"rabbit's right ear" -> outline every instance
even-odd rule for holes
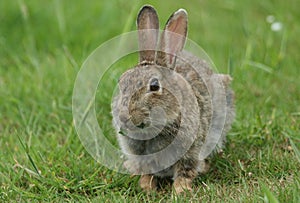
[[[159,49],[157,53],[157,64],[162,65],[160,66],[172,67],[175,61],[176,56],[183,48],[186,40],[187,32],[187,20],[188,22],[187,12],[183,9],[179,9],[179,10],[172,14],[167,22],[167,23],[161,36],[160,42]]]
[[[147,62],[154,62],[155,56],[155,52],[158,39],[159,29],[159,22],[157,14],[155,10],[152,6],[148,5],[147,5],[143,7],[142,8],[139,13],[137,19],[137,23],[139,42],[139,48],[140,52],[139,61],[140,63]]]

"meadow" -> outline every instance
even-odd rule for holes
[[[152,0],[128,1],[119,0],[111,1],[79,1],[55,0],[49,1],[27,0],[0,1],[0,202],[177,202],[300,202],[300,24],[299,2],[295,0],[246,0],[242,1],[228,0],[156,1]],[[157,10],[162,28],[171,13],[180,8],[185,8],[189,14],[189,38],[201,46],[211,58],[220,73],[229,73],[233,78],[232,87],[236,94],[236,118],[223,154],[213,158],[212,168],[207,174],[199,177],[194,181],[194,193],[177,197],[168,186],[149,194],[142,192],[138,185],[138,177],[118,173],[108,169],[93,159],[83,146],[74,127],[72,112],[72,98],[75,79],[84,61],[99,45],[116,36],[136,29],[135,21],[139,8],[145,4],[152,4]],[[96,110],[99,123],[113,144],[117,144],[111,124],[110,108],[112,84],[116,84],[117,77],[107,81],[95,97],[102,105]],[[125,64],[136,64],[135,57],[121,64],[125,68],[131,68]]]

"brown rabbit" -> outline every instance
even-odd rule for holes
[[[231,80],[230,76],[226,75],[213,73],[206,62],[183,50],[187,33],[187,12],[181,8],[170,17],[159,39],[159,23],[157,14],[154,8],[147,5],[140,10],[137,19],[137,23],[139,34],[139,64],[124,73],[119,80],[119,91],[112,104],[113,123],[118,133],[118,140],[121,148],[127,159],[124,165],[132,174],[141,174],[140,185],[145,190],[156,189],[157,177],[169,177],[174,179],[173,187],[177,193],[192,189],[192,181],[199,173],[203,173],[208,170],[206,158],[214,151],[222,148],[223,143],[234,118],[234,94],[228,87]]]

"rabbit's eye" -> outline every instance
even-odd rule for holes
[[[160,89],[159,82],[157,78],[153,78],[152,80],[151,78],[150,85],[150,91],[158,91]]]

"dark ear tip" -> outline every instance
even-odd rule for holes
[[[181,9],[178,10],[171,15],[168,20],[166,24],[167,25],[168,25],[170,21],[177,20],[179,18],[183,18],[186,22],[188,19],[188,15],[186,10],[181,8]]]
[[[151,11],[155,11],[154,7],[151,5],[145,5],[139,10],[141,11],[150,10]]]
[[[175,16],[183,16],[187,17],[187,11],[184,9],[182,8],[180,9],[175,12],[174,13]]]
[[[152,5],[144,5],[140,10],[138,16],[138,20],[142,14],[147,13],[154,13],[156,16],[156,11]]]

